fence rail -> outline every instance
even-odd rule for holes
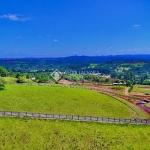
[[[115,118],[106,118],[100,117],[84,116],[78,116],[68,115],[54,114],[50,114],[36,113],[20,112],[4,111],[0,111],[0,116],[4,116],[19,117],[29,117],[33,118],[50,119],[60,119],[75,120],[86,121],[103,122],[120,123],[126,123],[143,124],[150,124],[150,120],[144,119],[131,119]]]

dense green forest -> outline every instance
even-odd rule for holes
[[[115,82],[122,83],[126,82],[127,85],[136,84],[145,84],[150,85],[150,62],[149,55],[137,55],[129,56],[124,55],[122,56],[107,56],[95,57],[79,56],[75,56],[63,58],[37,58],[15,59],[0,59],[0,76],[5,77],[13,77],[17,78],[17,83],[24,83],[28,79],[35,78],[35,82],[46,82],[53,81],[51,74],[53,72],[57,69],[62,74],[60,79],[65,79],[76,82],[79,81],[84,82],[84,80],[88,80],[92,82],[103,83],[108,83]],[[109,75],[112,78],[105,78]]]

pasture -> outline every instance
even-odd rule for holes
[[[97,150],[101,149],[102,150],[110,149],[108,150],[119,150],[121,149],[126,150],[130,149],[134,150],[143,149],[147,150],[150,149],[150,143],[149,145],[150,137],[149,135],[150,131],[150,127],[147,125],[120,124],[115,124],[84,122],[71,121],[49,120],[45,120],[25,118],[14,118],[0,117],[0,149],[5,149],[9,150],[16,149],[14,150],[27,149],[33,150],[37,149],[39,150],[60,149],[81,149],[85,150],[90,149]]]
[[[140,85],[138,86],[134,86],[133,90],[131,91],[134,92],[145,94],[146,92],[150,93],[150,86],[146,85]]]
[[[69,115],[92,116],[101,117],[105,117],[126,118],[133,118],[134,114],[132,110],[122,103],[111,97],[98,93],[95,91],[73,88],[67,88],[43,86],[39,86],[19,85],[6,85],[6,86],[5,90],[1,91],[0,92],[0,110],[9,111],[31,112],[44,113],[60,114]]]

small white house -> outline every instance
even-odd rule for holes
[[[31,78],[31,80],[35,80],[35,78]]]

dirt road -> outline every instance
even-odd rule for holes
[[[124,93],[125,95],[129,95],[129,92],[128,91],[130,87],[126,87]]]

